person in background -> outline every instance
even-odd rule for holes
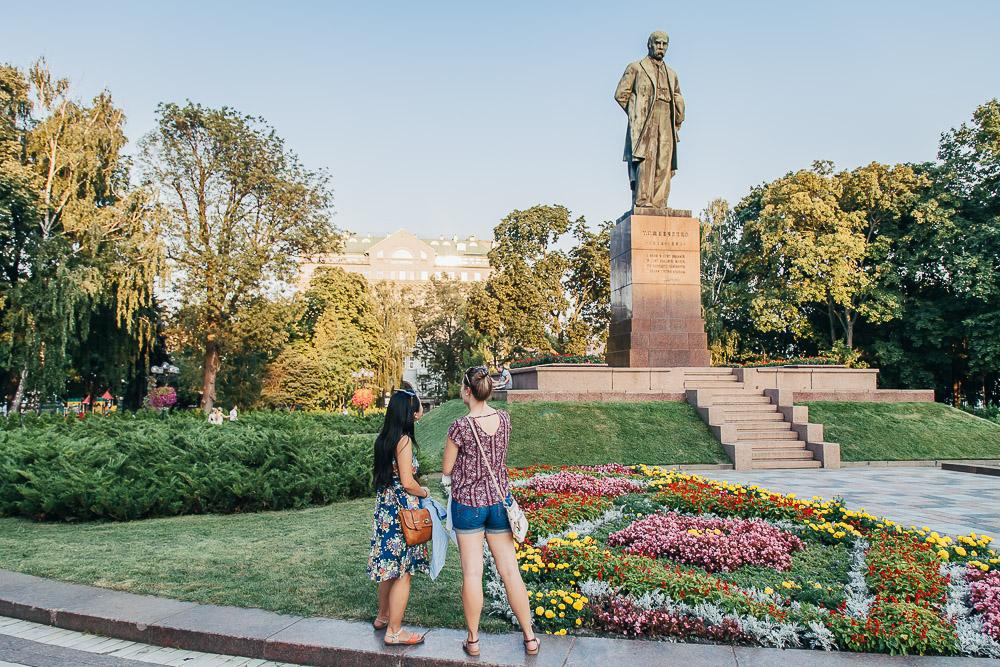
[[[217,407],[213,408],[208,417],[209,423],[215,425],[220,425],[224,422],[223,414],[221,408]]]
[[[393,393],[388,404],[382,428],[375,442],[373,476],[377,494],[370,553],[367,568],[368,576],[378,584],[378,610],[372,626],[377,630],[386,629],[384,640],[385,645],[416,645],[424,642],[424,636],[401,629],[402,621],[409,598],[412,573],[428,572],[430,566],[427,544],[407,546],[399,519],[399,508],[419,509],[419,498],[429,498],[430,491],[416,482],[419,466],[415,451],[417,445],[413,426],[423,413],[421,404],[415,392],[402,388]]]
[[[504,504],[510,502],[509,482],[506,461],[511,425],[509,413],[491,408],[487,403],[493,391],[493,381],[486,366],[468,368],[463,377],[461,396],[468,409],[468,415],[454,421],[449,429],[444,453],[442,483],[451,498],[450,516],[458,541],[463,575],[462,600],[469,635],[462,647],[470,657],[480,654],[478,631],[483,604],[484,536],[492,555],[496,568],[503,581],[510,606],[523,632],[524,650],[530,655],[538,654],[540,646],[532,627],[532,612],[526,588],[520,575],[512,532]]]
[[[499,370],[499,379],[496,386],[493,388],[496,390],[508,390],[512,388],[512,377],[510,372],[504,363],[501,363]]]
[[[235,404],[229,412],[229,421],[234,422],[238,420],[238,410]]]

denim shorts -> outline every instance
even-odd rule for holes
[[[505,504],[500,502],[484,507],[475,507],[463,504],[452,499],[450,508],[453,527],[456,533],[480,533],[484,531],[488,533],[512,533],[508,519]],[[507,502],[512,498],[508,493]]]

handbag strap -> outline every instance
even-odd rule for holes
[[[466,417],[483,460],[497,495],[501,498],[500,502],[506,506],[506,499],[500,488],[498,480],[491,467],[480,440],[476,425],[471,417]]]

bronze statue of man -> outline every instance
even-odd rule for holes
[[[634,207],[666,208],[671,178],[677,168],[677,151],[678,131],[684,119],[684,103],[676,73],[663,62],[670,38],[665,32],[657,31],[651,34],[647,42],[648,56],[627,66],[615,92],[615,99],[628,115],[628,126],[625,145],[624,159],[628,164]]]

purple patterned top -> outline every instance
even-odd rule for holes
[[[458,446],[459,452],[452,473],[452,497],[456,502],[475,507],[485,507],[502,501],[509,491],[509,483],[506,465],[506,460],[511,426],[509,413],[497,409],[500,423],[495,435],[490,436],[480,427],[477,419],[463,418],[454,421],[448,430],[448,436]],[[489,468],[493,473],[504,495],[499,498],[489,472],[484,466],[484,462],[471,429],[470,422],[475,423],[481,444],[489,461]]]

